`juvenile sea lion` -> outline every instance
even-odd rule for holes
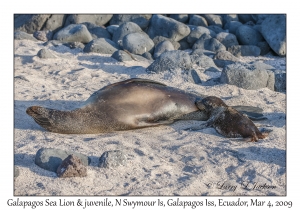
[[[200,101],[196,102],[197,107],[202,110],[206,109],[209,117],[208,121],[198,128],[202,129],[206,127],[214,127],[218,133],[227,137],[238,138],[242,137],[246,141],[256,142],[259,139],[263,139],[268,136],[268,132],[261,133],[258,129],[254,124],[246,115],[242,114],[233,108],[225,104],[220,98],[213,96],[209,96]]]
[[[169,124],[177,120],[207,120],[208,118],[206,111],[200,109],[195,105],[195,101],[203,99],[203,97],[174,88],[155,81],[135,78],[127,80],[109,85],[95,92],[84,102],[83,106],[77,109],[69,111],[62,111],[36,106],[29,107],[26,111],[38,124],[47,130],[53,132],[69,134],[79,134],[98,133],[133,129],[158,125]]]

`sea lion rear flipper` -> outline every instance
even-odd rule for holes
[[[261,128],[258,130],[262,133],[269,133],[273,131],[272,129],[265,128]]]
[[[209,122],[206,122],[204,123],[199,126],[195,126],[188,128],[187,128],[183,130],[190,131],[196,131],[204,129],[210,127],[212,127]]]
[[[263,139],[267,137],[268,135],[269,137],[269,133],[273,131],[272,129],[262,128],[259,129],[260,133],[258,134],[258,138]]]
[[[231,106],[238,111],[244,111],[248,112],[261,113],[263,112],[263,109],[259,108],[260,107],[248,106],[243,106],[240,105],[236,106]]]
[[[254,138],[256,137],[246,137],[248,138],[243,138],[242,141],[247,142],[256,142],[259,140]]]
[[[268,118],[263,116],[261,117],[254,117],[250,115],[252,114],[247,115],[247,117],[253,121],[258,121],[268,119]]]
[[[262,114],[263,110],[262,109],[258,107],[248,106],[233,106],[231,107],[238,111],[242,114],[248,115],[247,116],[248,118],[255,121],[268,119]]]

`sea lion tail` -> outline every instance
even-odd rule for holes
[[[34,119],[36,123],[48,130],[51,125],[51,124],[48,117],[48,113],[47,109],[39,106],[32,106],[28,108],[27,107],[26,113]]]

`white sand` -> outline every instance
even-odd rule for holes
[[[64,46],[56,47],[44,47],[41,42],[36,43],[31,41],[15,41],[15,76],[24,76],[27,80],[15,78],[14,107],[15,113],[14,156],[15,164],[20,170],[20,176],[15,179],[14,188],[14,195],[168,195],[286,195],[286,94],[272,91],[266,88],[255,90],[246,90],[229,85],[202,86],[191,83],[181,70],[159,74],[147,74],[144,69],[151,63],[133,61],[124,63],[118,62],[109,56],[92,53],[86,54],[77,49],[72,50]],[[188,91],[221,97],[229,105],[245,105],[261,107],[268,119],[263,121],[255,121],[256,125],[269,126],[273,130],[267,138],[255,143],[247,143],[226,138],[218,134],[212,127],[199,131],[184,131],[183,129],[203,123],[198,121],[182,121],[166,126],[153,127],[136,130],[88,135],[68,135],[47,132],[33,121],[25,112],[26,108],[33,105],[38,105],[61,110],[75,109],[95,91],[107,85],[134,77],[151,79]],[[44,170],[35,165],[34,160],[36,152],[43,147],[75,151],[89,156],[92,161],[88,169],[88,176],[84,178],[58,178],[55,173]],[[128,155],[128,164],[114,169],[102,169],[97,166],[99,157],[107,150],[122,149]],[[243,60],[261,60],[269,64],[285,66],[285,58],[267,57],[254,58],[248,57]],[[57,59],[40,59],[36,55],[41,48],[51,49],[57,55]],[[247,190],[241,187],[242,182],[249,182],[248,188],[253,188],[254,184],[275,186],[275,189],[253,189]],[[195,67],[203,81],[219,76],[221,73],[202,73],[200,68]],[[232,187],[224,189],[225,185]],[[219,184],[225,183],[222,188]]]

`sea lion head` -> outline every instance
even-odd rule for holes
[[[214,109],[218,108],[219,107],[229,107],[219,98],[214,96],[210,96],[205,98],[200,102],[198,103],[202,103],[206,110],[211,111]]]
[[[48,129],[49,126],[51,126],[51,124],[49,120],[49,109],[43,107],[37,106],[32,106],[28,108],[27,107],[26,113],[34,119],[38,124],[47,129]]]
[[[30,106],[32,107],[28,107],[26,111],[26,112],[28,115],[33,117],[39,115],[45,115],[47,113],[47,109],[39,106]]]

